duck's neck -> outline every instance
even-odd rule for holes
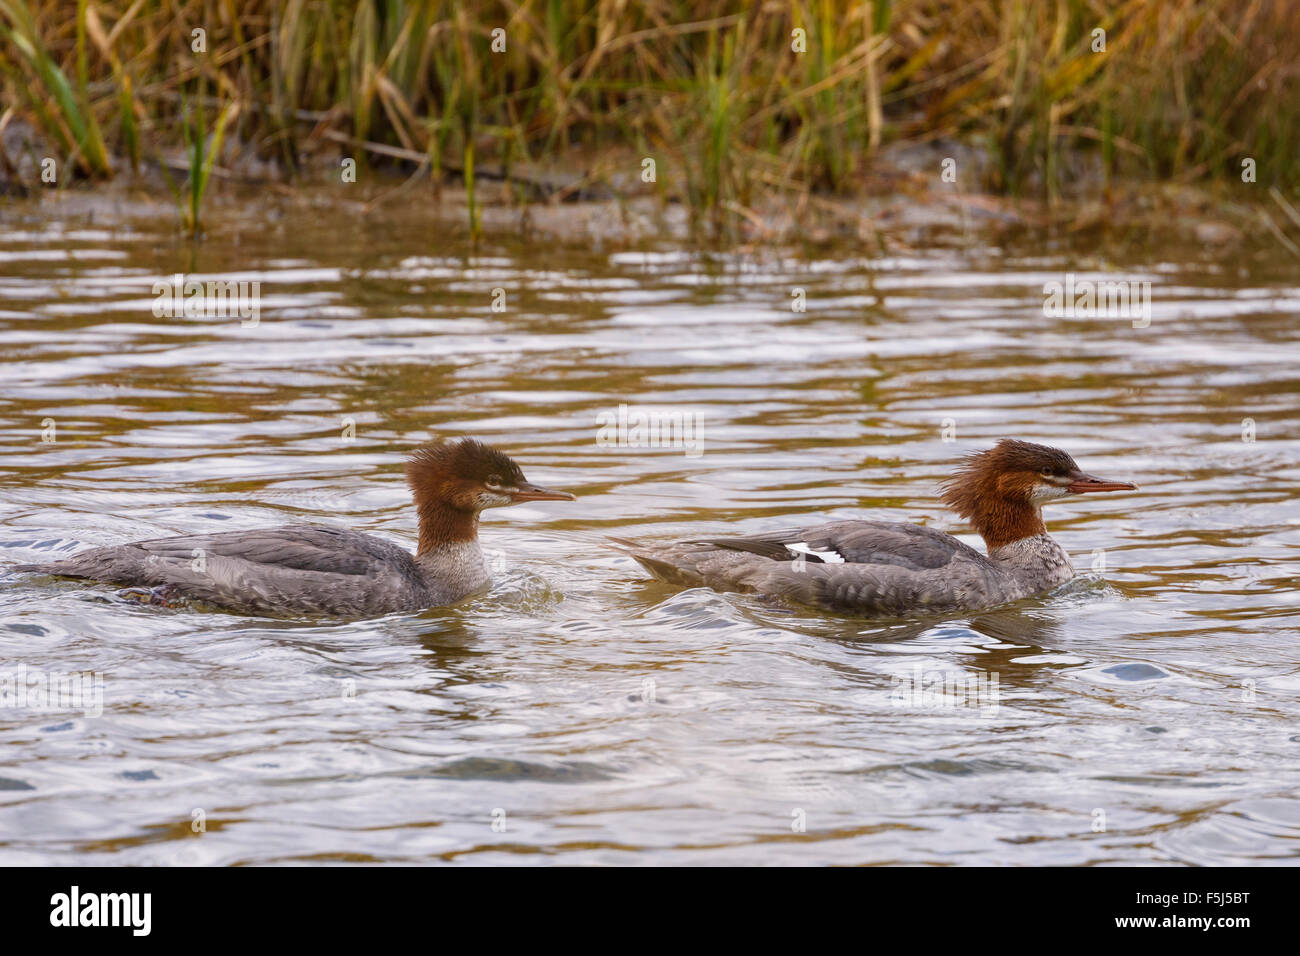
[[[1029,502],[997,499],[990,502],[980,502],[971,517],[972,526],[982,537],[990,554],[1014,542],[1047,534],[1040,507]]]
[[[1073,568],[1065,551],[1047,532],[1042,519],[1041,508],[1031,503],[1002,501],[977,513],[972,522],[985,541],[990,561],[1013,578],[1026,595],[1051,589],[1073,577]]]
[[[462,550],[468,545],[477,546],[478,513],[457,508],[438,498],[426,497],[422,500],[417,500],[418,526],[417,558],[450,550]]]
[[[1067,554],[1047,533],[1039,506],[1031,500],[1006,495],[994,476],[977,476],[975,480],[949,484],[943,499],[960,514],[969,519],[974,529],[984,539],[990,562],[1007,576],[1005,597],[1012,599],[1047,590],[1071,578],[1073,571]]]
[[[415,562],[428,590],[430,604],[449,604],[487,588],[492,580],[477,538],[477,513],[454,508],[441,501],[419,502],[419,537]]]

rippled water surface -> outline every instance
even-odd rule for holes
[[[1278,863],[1300,856],[1300,678],[1297,609],[1300,298],[1294,259],[1151,244],[1081,252],[1038,239],[1003,247],[954,240],[872,255],[856,248],[698,254],[670,247],[599,249],[492,241],[472,251],[413,212],[366,217],[256,203],[221,216],[197,252],[176,240],[170,215],[63,215],[56,204],[5,208],[0,249],[0,675],[93,671],[103,679],[103,716],[8,706],[0,711],[0,863],[228,864],[320,861],[520,863]],[[1137,481],[1141,491],[1055,505],[1048,522],[1082,573],[1059,592],[981,615],[881,623],[657,583],[602,541],[607,534],[667,538],[786,526],[793,515],[905,519],[967,534],[935,501],[935,486],[961,454],[1005,435],[1062,445],[1089,471]],[[458,607],[353,623],[270,619],[131,605],[110,588],[5,572],[8,565],[94,545],[179,533],[307,521],[353,527],[412,546],[415,522],[401,477],[402,454],[428,436],[468,434],[500,444],[537,482],[577,492],[579,500],[488,512],[481,532],[498,572],[492,592]],[[1153,284],[1152,321],[1044,318],[1043,282],[1108,270]],[[154,317],[152,284],[176,273],[261,281],[261,320]],[[704,451],[598,446],[597,417],[625,403],[700,414]],[[952,693],[905,696],[904,688],[971,676],[999,682],[996,707]],[[807,312],[791,310],[791,288],[806,289]]]

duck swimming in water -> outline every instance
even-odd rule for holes
[[[1084,473],[1067,453],[1052,447],[1006,438],[990,449],[966,457],[961,468],[944,483],[941,500],[969,522],[986,543],[987,557],[945,532],[906,523],[848,520],[745,536],[727,536],[660,545],[613,540],[653,575],[672,583],[737,592],[757,592],[829,610],[891,616],[916,612],[969,610],[993,606],[1047,591],[1074,577],[1068,554],[1046,532],[1040,506],[1073,495],[1137,489],[1131,482],[1107,480]]]
[[[17,566],[17,570],[156,589],[166,599],[182,597],[245,613],[278,615],[300,613],[363,618],[451,604],[487,588],[492,581],[476,535],[481,511],[523,502],[574,500],[574,495],[529,484],[518,465],[506,455],[480,442],[468,439],[422,446],[407,459],[406,476],[418,513],[418,545],[415,555],[382,538],[339,528],[297,526],[176,536],[89,549],[62,561]]]

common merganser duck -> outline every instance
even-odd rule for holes
[[[971,524],[987,545],[987,557],[947,533],[913,524],[848,520],[745,536],[711,538],[657,546],[612,539],[652,574],[671,583],[739,592],[756,592],[830,610],[892,616],[914,612],[969,610],[997,605],[1045,592],[1071,579],[1074,573],[1067,553],[1045,532],[1041,504],[1078,494],[1137,489],[1131,482],[1102,479],[1082,472],[1070,455],[1052,447],[1006,438],[992,448],[966,457],[960,469],[943,484],[941,499]]]
[[[420,447],[407,459],[406,476],[418,513],[418,546],[415,556],[383,538],[338,528],[299,526],[178,536],[96,548],[55,563],[20,565],[15,569],[155,589],[165,604],[178,595],[235,611],[258,614],[304,613],[356,617],[369,617],[451,604],[490,586],[491,578],[477,539],[478,517],[482,510],[525,502],[574,500],[574,495],[529,484],[514,460],[481,442],[465,439]]]

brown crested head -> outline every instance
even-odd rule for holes
[[[477,516],[482,510],[530,501],[551,500],[575,500],[573,495],[541,488],[528,482],[519,466],[505,454],[481,442],[469,438],[456,441],[432,443],[416,449],[406,461],[406,477],[420,515],[420,553],[447,541],[472,540],[476,534]]]
[[[486,506],[478,504],[482,491],[489,485],[511,484],[523,480],[522,471],[514,461],[504,454],[472,438],[458,441],[439,442],[419,447],[409,457],[406,464],[406,480],[417,500],[423,494],[437,498],[449,505],[463,510],[476,511]]]
[[[1046,533],[1041,516],[1041,505],[1049,501],[1087,492],[1136,489],[1132,483],[1102,479],[1082,472],[1072,457],[1060,449],[1014,439],[1003,439],[990,449],[967,456],[958,471],[943,483],[941,498],[949,507],[967,519],[992,549],[1022,538]]]

